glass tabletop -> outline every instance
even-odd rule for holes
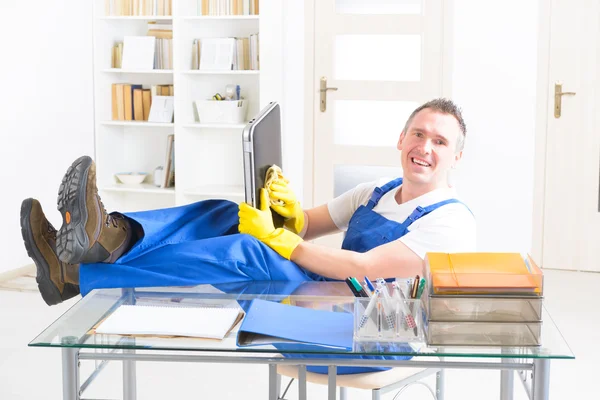
[[[83,298],[32,341],[29,345],[41,347],[72,347],[84,349],[129,349],[175,351],[230,352],[240,354],[280,354],[282,349],[269,344],[241,347],[237,345],[237,334],[240,326],[239,322],[222,340],[182,337],[133,336],[95,333],[94,328],[121,305],[195,307],[229,307],[233,304],[245,310],[256,299],[288,304],[299,307],[328,311],[352,313],[355,306],[355,299],[344,282],[303,282],[254,281],[213,285],[201,285],[189,287],[167,287],[124,289],[96,289]],[[317,357],[321,355],[350,356],[395,356],[495,358],[527,359],[538,358],[561,359],[573,359],[574,355],[547,311],[544,308],[540,346],[429,346],[424,342],[401,343],[380,341],[367,342],[354,340],[351,349],[339,349],[322,346],[307,346],[300,343],[285,343],[285,353]]]

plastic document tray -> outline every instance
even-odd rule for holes
[[[542,322],[525,322],[521,323],[507,322],[499,322],[495,323],[487,322],[447,322],[425,321],[424,320],[427,344],[434,346],[459,346],[463,345],[474,346],[536,346],[541,344],[541,334]]]
[[[539,322],[542,318],[542,310],[543,298],[535,296],[520,297],[508,296],[486,296],[430,295],[427,287],[422,295],[422,305],[429,321],[481,322]]]

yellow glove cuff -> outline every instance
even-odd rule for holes
[[[284,225],[287,229],[294,233],[299,235],[304,227],[305,221],[304,216],[304,212],[301,207],[299,203],[296,204],[296,209],[294,212],[295,216],[284,221]]]
[[[260,239],[261,241],[274,250],[283,257],[289,260],[292,253],[295,249],[303,240],[301,237],[293,233],[282,228],[277,228],[268,236]]]

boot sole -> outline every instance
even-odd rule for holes
[[[86,204],[86,194],[88,173],[92,162],[91,158],[87,156],[82,156],[73,162],[73,163],[68,169],[60,185],[57,199],[58,209],[63,218],[63,223],[61,228],[57,234],[57,240],[56,244],[58,257],[61,261],[72,264],[76,264],[80,262],[84,255],[90,247],[90,239],[87,234],[85,229],[88,218],[88,214]],[[67,215],[70,215],[70,219],[67,224]]]
[[[50,278],[50,269],[34,241],[33,235],[30,222],[30,214],[34,200],[30,198],[23,201],[21,208],[20,215],[21,232],[28,256],[33,259],[37,269],[36,276],[36,281],[43,300],[49,305],[54,305],[62,302],[61,294]]]

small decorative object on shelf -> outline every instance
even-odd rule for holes
[[[119,173],[115,175],[120,182],[124,184],[140,184],[144,181],[148,174],[144,172],[125,172],[123,173]]]

